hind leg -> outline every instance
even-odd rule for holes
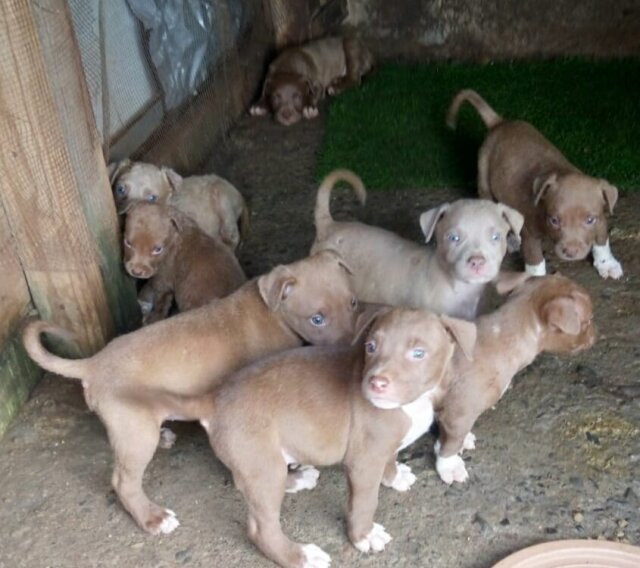
[[[112,485],[125,509],[130,513],[141,528],[152,534],[171,533],[179,524],[174,512],[150,501],[144,492],[142,485],[144,471],[154,455],[160,436],[160,425],[154,416],[144,409],[136,409],[121,403],[116,406],[112,405],[103,417],[106,424],[110,442],[115,454],[115,466],[112,477]]]

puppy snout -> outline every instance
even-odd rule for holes
[[[467,261],[471,269],[477,272],[483,269],[486,263],[486,259],[483,255],[477,254],[470,257]]]
[[[579,252],[577,246],[573,245],[566,245],[562,247],[562,252],[564,256],[568,259],[573,259],[577,257]]]
[[[556,247],[556,251],[559,257],[565,260],[582,260],[588,253],[589,248],[584,246],[581,242],[573,241],[561,242]]]
[[[385,376],[375,375],[369,379],[370,388],[373,392],[377,394],[381,394],[385,392],[389,385],[389,380]]]
[[[152,276],[152,272],[149,268],[138,265],[132,264],[127,264],[126,267],[127,272],[132,276],[136,278],[148,278]]]

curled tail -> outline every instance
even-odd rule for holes
[[[446,121],[448,126],[453,130],[456,125],[458,112],[461,105],[466,101],[473,105],[488,128],[491,129],[503,120],[501,116],[496,113],[478,93],[470,89],[466,89],[459,92],[454,98],[448,111]]]
[[[343,169],[339,169],[333,171],[324,178],[318,190],[314,214],[317,235],[316,239],[323,239],[328,226],[333,220],[330,210],[330,198],[333,187],[340,181],[346,181],[352,186],[360,202],[364,204],[366,200],[366,191],[363,183],[359,176],[349,170]]]
[[[45,370],[71,378],[86,380],[89,378],[87,359],[66,359],[55,355],[47,350],[41,343],[40,336],[43,333],[50,333],[60,338],[67,340],[73,339],[73,334],[65,329],[59,326],[49,322],[39,320],[28,323],[24,329],[22,335],[23,343],[27,352],[32,359]]]

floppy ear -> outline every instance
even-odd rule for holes
[[[547,192],[550,190],[556,189],[558,185],[557,173],[553,173],[546,176],[540,176],[534,179],[533,183],[534,205],[537,206],[540,200],[543,199]]]
[[[260,295],[265,303],[271,311],[276,311],[280,306],[289,296],[293,288],[297,282],[294,276],[286,266],[280,265],[267,274],[260,277],[257,282]]]
[[[604,200],[608,207],[610,215],[613,213],[614,206],[616,205],[618,198],[618,189],[614,186],[609,183],[605,180],[601,180],[600,185],[603,195]]]
[[[169,219],[171,223],[178,233],[182,232],[184,227],[183,224],[184,218],[179,211],[172,207],[167,208],[167,212]],[[157,206],[161,207],[160,205]]]
[[[162,167],[161,170],[169,185],[170,191],[170,195],[179,190],[181,186],[183,179],[177,172],[170,168]]]
[[[351,276],[354,274],[350,266],[345,262],[343,258],[338,252],[333,249],[325,249],[315,254],[320,255],[324,255],[332,259],[343,269]]]
[[[503,295],[511,292],[520,286],[532,276],[530,273],[525,272],[501,271],[495,279],[495,287],[498,294]]]
[[[392,307],[387,305],[374,303],[362,303],[361,308],[361,313],[357,316],[355,326],[353,339],[351,343],[353,346],[359,341],[364,333],[367,332],[371,324],[379,317],[391,311]]]
[[[443,325],[458,345],[467,359],[472,361],[477,337],[477,328],[474,323],[464,320],[441,315],[440,318]]]
[[[113,185],[118,177],[128,169],[130,169],[133,163],[130,159],[125,159],[118,162],[111,162],[107,167],[110,185]]]
[[[517,246],[521,244],[520,234],[524,224],[524,217],[520,212],[513,208],[499,202],[497,205],[501,215],[507,222],[511,228],[511,232],[514,238],[512,240],[517,241]]]
[[[450,207],[450,203],[446,203],[422,213],[419,220],[422,231],[425,237],[425,242],[429,243],[433,236],[436,225]]]
[[[553,299],[545,303],[542,308],[542,317],[544,322],[548,325],[570,335],[577,335],[580,331],[581,327],[580,316],[576,307],[576,300],[568,296],[562,296]]]

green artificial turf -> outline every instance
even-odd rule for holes
[[[318,178],[335,168],[345,167],[357,172],[370,189],[440,187],[475,188],[477,151],[487,131],[472,105],[466,103],[462,106],[456,131],[447,130],[445,115],[452,97],[462,88],[474,88],[502,117],[528,120],[560,149],[571,162],[590,175],[605,178],[620,188],[640,189],[640,59],[597,61],[581,59],[566,59],[540,62],[497,63],[485,65],[450,63],[415,65],[384,65],[359,88],[345,92],[331,103],[324,143],[319,159]]]

